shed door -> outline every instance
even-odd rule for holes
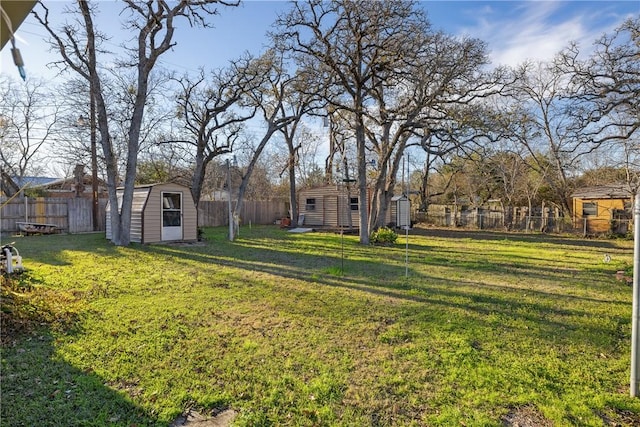
[[[161,238],[163,241],[182,240],[183,236],[182,221],[182,193],[178,192],[162,192],[162,227]]]

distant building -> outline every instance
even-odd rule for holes
[[[588,187],[578,189],[572,193],[574,226],[578,229],[582,229],[585,234],[605,234],[610,232],[624,234],[628,231],[629,223],[632,216],[632,209],[633,195],[626,185],[622,184],[607,185]]]
[[[42,197],[65,198],[75,197],[92,198],[92,175],[84,173],[84,168],[79,164],[74,172],[74,176],[66,178],[41,177],[37,176],[26,176],[20,177],[10,176],[4,173],[2,175],[2,195],[10,197],[22,190],[31,191]],[[98,198],[107,198],[107,193],[106,183],[98,178],[97,194]]]

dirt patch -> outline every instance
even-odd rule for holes
[[[229,427],[237,415],[237,412],[231,409],[227,409],[213,416],[204,416],[195,411],[191,410],[180,416],[170,424],[170,427],[179,427],[183,426],[192,427]]]
[[[627,410],[620,409],[616,408],[610,408],[606,413],[601,415],[603,421],[606,426],[621,427],[625,427],[640,426],[640,415]]]
[[[538,412],[536,408],[529,406],[525,406],[512,409],[507,415],[502,418],[503,426],[506,427],[553,427],[552,423]]]

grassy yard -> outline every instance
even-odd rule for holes
[[[252,227],[232,243],[226,241],[226,228],[207,229],[205,245],[184,245],[113,247],[100,235],[51,236],[15,238],[28,272],[2,286],[2,381],[1,426],[113,425],[122,426],[167,425],[189,407],[208,415],[229,408],[239,412],[234,425],[447,426],[501,426],[518,416],[530,417],[540,426],[640,426],[640,400],[629,398],[631,286],[615,277],[618,270],[632,271],[632,242],[621,240],[587,240],[536,235],[430,230],[412,231],[408,241],[408,274],[405,278],[405,235],[392,247],[360,246],[357,237],[325,233],[292,234],[274,227]]]

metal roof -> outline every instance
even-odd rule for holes
[[[576,190],[570,195],[574,198],[589,199],[626,199],[632,197],[632,193],[628,187],[624,184],[613,184],[609,185],[586,187]]]
[[[60,178],[44,177],[28,176],[24,176],[21,178],[12,175],[11,179],[15,182],[17,186],[21,188],[26,185],[28,187],[38,187],[53,183],[54,182],[60,180]]]

